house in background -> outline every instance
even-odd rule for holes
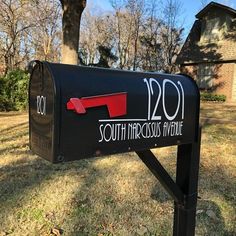
[[[196,19],[188,36],[177,58],[176,62],[180,67],[180,71],[189,75],[195,79],[200,89],[204,90],[211,91],[217,94],[225,94],[228,102],[236,102],[236,10],[221,4],[211,2],[196,15]]]

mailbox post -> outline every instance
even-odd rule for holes
[[[29,121],[30,147],[33,152],[54,163],[76,160],[110,154],[135,151],[145,164],[161,183],[174,200],[174,219],[173,236],[194,236],[197,196],[197,188],[199,164],[201,132],[199,126],[199,91],[194,81],[186,75],[175,75],[134,72],[67,65],[36,61],[32,69],[29,90]],[[174,146],[178,147],[177,159],[176,182],[172,179],[149,149],[168,146]]]
[[[174,213],[173,236],[194,236],[195,230],[195,222],[197,201],[198,187],[198,178],[200,155],[201,127],[198,131],[198,137],[196,141],[191,144],[178,145],[177,158],[176,183],[173,180],[155,157],[151,151],[149,150],[137,152],[138,155],[144,163],[159,181],[169,194],[174,200]]]

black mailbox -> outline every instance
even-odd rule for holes
[[[135,72],[57,64],[45,62],[37,62],[32,70],[29,89],[29,113],[30,135],[30,147],[35,153],[52,162],[68,161],[102,155],[131,151],[137,151],[146,150],[151,148],[192,143],[197,139],[197,134],[199,114],[199,91],[193,79],[183,75],[176,75]]]

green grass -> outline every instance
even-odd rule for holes
[[[229,105],[225,103],[218,103],[210,102],[212,103],[202,102],[201,107],[201,116],[207,118],[225,119],[229,119],[235,121],[236,123],[236,110],[235,105]]]
[[[21,236],[28,235],[52,235],[52,229],[57,228],[66,236],[85,235],[172,235],[173,209],[173,202],[158,182],[134,153],[123,154],[53,165],[31,153],[28,147],[28,115],[23,113],[0,113],[0,234]],[[224,235],[233,236],[236,232],[236,152],[235,146],[236,140],[236,125],[228,124],[205,124],[203,128],[199,185],[199,195],[196,231],[196,235]],[[176,147],[168,147],[154,150],[160,161],[174,178],[175,173]],[[235,119],[236,107],[227,107],[217,104],[204,104],[201,113],[210,117],[217,117],[222,115],[230,119]]]

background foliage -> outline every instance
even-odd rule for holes
[[[27,107],[28,96],[28,92],[29,74],[23,70],[19,69],[17,69],[7,73],[5,76],[0,77],[0,110],[4,111],[15,110],[25,110]]]
[[[208,101],[221,102],[225,102],[226,100],[226,96],[224,95],[211,93],[209,92],[201,92],[200,95],[202,101]]]

